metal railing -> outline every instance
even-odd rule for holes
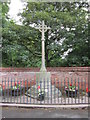
[[[88,98],[90,97],[90,93],[87,90],[88,88],[86,80],[72,80],[74,79],[68,80],[70,79],[66,80],[42,80],[38,82],[38,80],[23,80],[7,79],[9,80],[4,79],[0,85],[0,102],[3,103],[11,103],[28,104],[85,104],[89,103]]]

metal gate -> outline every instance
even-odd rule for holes
[[[31,104],[64,104],[87,104],[88,102],[88,97],[90,97],[90,92],[86,84],[86,80],[68,80],[51,80],[51,81],[47,79],[48,80],[40,80],[38,84],[38,79],[37,81],[33,80],[17,80],[9,78],[7,79],[9,80],[3,79],[1,84],[0,85],[0,102],[3,103],[8,103]]]

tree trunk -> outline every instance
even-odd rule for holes
[[[49,63],[48,54],[48,48],[46,51],[46,56],[45,54],[46,58],[46,66],[49,67]]]
[[[50,63],[49,64],[48,54],[49,56],[49,51],[47,45],[48,47],[48,41],[49,43],[48,38],[48,30],[45,35],[45,39],[46,37],[45,42],[45,57],[46,63],[46,67],[49,67]]]

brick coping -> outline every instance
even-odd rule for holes
[[[47,67],[47,72],[90,72],[90,67]],[[14,67],[16,68],[6,67],[8,68],[2,67],[0,67],[0,72],[39,72],[40,70],[41,69],[37,67],[25,68],[22,67],[18,68]]]

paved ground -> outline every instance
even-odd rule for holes
[[[69,109],[65,109],[55,108],[57,109],[53,108],[23,108],[9,107],[3,107],[2,110],[2,118],[88,118],[88,109],[73,109],[67,108]]]
[[[79,96],[79,98],[77,97],[78,98],[74,98],[68,97],[70,98],[66,97],[62,97],[64,96],[57,98],[53,98],[51,99],[49,98],[42,101],[40,101],[36,99],[34,99],[30,97],[23,95],[24,96],[12,97],[4,97],[6,98],[2,97],[0,101],[2,100],[2,102],[6,102],[10,103],[8,102],[12,103],[10,102],[15,103],[23,103],[38,104],[48,104],[48,103],[52,105],[53,104],[62,104],[60,105],[64,104],[68,104],[66,105],[71,104],[78,104],[79,102],[79,104],[83,103],[81,104],[86,103],[88,104],[89,101],[87,96]]]

